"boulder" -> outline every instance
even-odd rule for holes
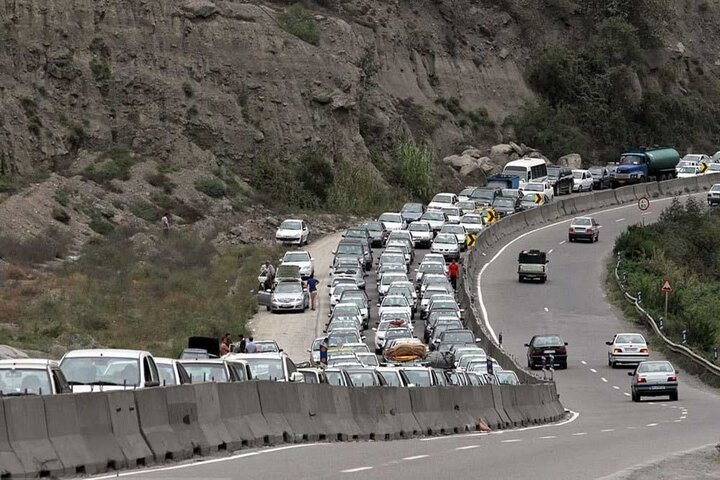
[[[482,151],[476,148],[469,148],[465,150],[464,150],[461,155],[464,156],[468,156],[472,157],[476,159],[482,158],[484,155]]]
[[[199,18],[207,18],[219,12],[218,8],[211,0],[188,0],[179,8],[185,17],[190,19]]]
[[[8,345],[0,345],[0,359],[28,358],[28,355],[24,352]]]
[[[500,155],[510,155],[514,150],[512,146],[508,144],[498,144],[491,147],[490,154],[491,159],[492,157]]]
[[[476,160],[477,163],[486,175],[494,174],[495,173],[499,173],[503,168],[498,165],[494,164],[490,157],[483,157]]]
[[[513,151],[519,155],[520,156],[522,156],[526,154],[526,151],[521,147],[515,143],[514,142],[510,142],[509,144]]]
[[[582,168],[582,159],[580,155],[575,153],[571,153],[566,155],[559,158],[557,162],[559,166],[565,166],[572,169],[578,169]]]
[[[443,159],[443,163],[447,164],[451,166],[457,170],[460,170],[465,167],[471,165],[475,165],[476,159],[468,155],[452,155]]]

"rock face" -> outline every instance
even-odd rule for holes
[[[580,155],[575,153],[571,153],[561,157],[557,160],[557,164],[561,166],[565,166],[572,169],[582,169],[582,159]]]
[[[472,147],[465,150],[460,154],[446,157],[441,161],[456,170],[461,177],[469,177],[479,179],[483,179],[488,176],[500,173],[507,162],[513,160],[526,156],[536,156],[541,158],[545,158],[536,150],[521,144],[511,143],[509,144],[498,144],[485,151]]]

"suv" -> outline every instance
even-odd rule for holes
[[[160,376],[153,357],[149,352],[135,350],[113,349],[87,349],[85,350],[74,350],[65,354],[60,362],[60,367],[74,393],[97,391],[109,391],[153,387],[160,386]]]
[[[71,389],[57,362],[53,360],[37,359],[9,359],[0,361],[0,396],[47,395],[66,393],[71,393]]]
[[[553,187],[555,195],[567,194],[571,194],[573,190],[574,182],[571,168],[563,166],[551,165],[547,165],[547,182]]]

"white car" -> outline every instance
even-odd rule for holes
[[[401,272],[389,272],[384,274],[378,285],[378,292],[380,297],[386,296],[385,295],[393,282],[405,282],[409,281],[407,275]]]
[[[713,163],[709,164],[705,174],[715,174],[720,173],[720,163]]]
[[[135,350],[113,349],[87,349],[83,350],[74,350],[66,353],[60,362],[60,367],[74,393],[98,391],[133,390],[137,388],[146,388],[160,385],[159,373],[153,357],[149,352]]]
[[[441,210],[428,210],[421,216],[421,220],[429,223],[434,232],[438,232],[444,224],[448,222],[448,218],[446,214]]]
[[[281,223],[276,232],[276,239],[277,243],[286,244],[296,244],[300,246],[304,245],[308,243],[309,231],[308,227],[304,220],[298,219],[286,219]]]
[[[720,183],[712,185],[712,186],[708,192],[707,197],[708,206],[712,206],[720,204]]]
[[[397,230],[401,230],[405,229],[407,225],[405,221],[400,213],[385,212],[379,216],[377,220],[383,223],[386,229],[391,232]]]
[[[575,192],[592,191],[594,182],[592,175],[588,170],[572,169],[573,179],[573,191]]]
[[[452,207],[443,207],[442,210],[448,217],[448,223],[458,224],[462,215],[460,208],[454,206]]]
[[[470,195],[479,187],[476,186],[465,187],[462,191],[459,192],[458,197],[458,201],[466,201],[470,199]]]
[[[396,230],[389,233],[386,243],[392,240],[403,240],[409,242],[410,245],[412,245],[413,239],[412,235],[409,231],[405,230]]]
[[[423,257],[422,262],[428,262],[445,263],[445,259],[443,255],[441,254],[430,253],[428,254],[427,254]]]
[[[435,238],[431,246],[431,253],[442,254],[447,259],[459,259],[460,255],[460,245],[458,244],[457,237],[453,234],[438,234]]]
[[[554,188],[550,183],[546,182],[528,182],[523,185],[522,191],[524,194],[531,193],[540,193],[544,195],[551,200],[554,198]],[[592,178],[590,175],[590,185],[592,185]]]
[[[415,278],[415,282],[417,283],[421,282],[423,277],[425,273],[438,274],[447,274],[447,266],[444,261],[442,263],[434,262],[429,262],[423,261],[415,271],[416,273]]]
[[[703,162],[707,163],[711,163],[712,159],[708,155],[704,154],[686,154],[680,161],[676,167],[676,172],[679,173],[679,169],[686,166],[698,166]]]
[[[285,253],[282,259],[280,259],[281,265],[291,265],[298,266],[300,270],[300,275],[304,280],[314,274],[314,262],[312,256],[306,251],[290,251]]]
[[[685,166],[681,167],[677,173],[677,178],[689,178],[697,176],[702,175],[701,171],[699,166]]]
[[[408,226],[408,230],[416,247],[422,245],[427,248],[431,245],[434,233],[432,228],[428,222],[420,220],[413,222]]]
[[[440,193],[435,195],[427,207],[428,209],[435,208],[441,209],[445,207],[450,207],[454,205],[459,201],[458,196],[452,193]]]
[[[389,313],[408,313],[412,318],[412,308],[405,296],[401,295],[388,295],[378,304],[379,310],[379,316]]]
[[[482,216],[477,214],[466,214],[460,219],[460,224],[463,225],[468,233],[473,233],[478,234],[484,227],[484,221]]]
[[[155,357],[155,361],[160,375],[161,386],[167,386],[187,384],[191,383],[191,378],[183,366],[178,359],[159,357]]]
[[[425,318],[430,304],[433,299],[437,301],[456,301],[453,293],[439,285],[432,285],[427,288],[423,294],[420,307],[421,318]]]
[[[608,365],[614,368],[617,364],[636,364],[649,359],[649,351],[646,340],[641,334],[635,333],[617,333],[611,341],[605,342],[608,347]]]
[[[57,360],[17,358],[13,359],[0,360],[0,390],[3,396],[46,395],[52,395],[72,392],[71,388],[60,369]]]
[[[465,246],[467,241],[467,231],[464,225],[446,225],[441,229],[440,233],[450,233],[455,235],[457,239],[458,244],[461,245],[461,248]]]

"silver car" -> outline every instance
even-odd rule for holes
[[[678,401],[678,376],[673,366],[667,361],[642,361],[634,372],[628,372],[628,375],[632,377],[631,386],[632,399],[635,403],[641,401],[642,396],[657,396],[668,395],[671,401]]]
[[[270,299],[270,304],[268,308],[271,312],[286,311],[299,311],[304,312],[309,306],[309,294],[303,286],[301,282],[279,282],[275,288]]]
[[[460,255],[460,246],[458,243],[456,235],[452,234],[438,234],[435,238],[431,246],[431,252],[442,254],[447,259],[459,259]]]
[[[617,333],[612,340],[605,343],[609,346],[608,353],[608,365],[614,368],[617,364],[637,364],[643,361],[648,360],[649,352],[646,340],[641,334],[633,333]]]

